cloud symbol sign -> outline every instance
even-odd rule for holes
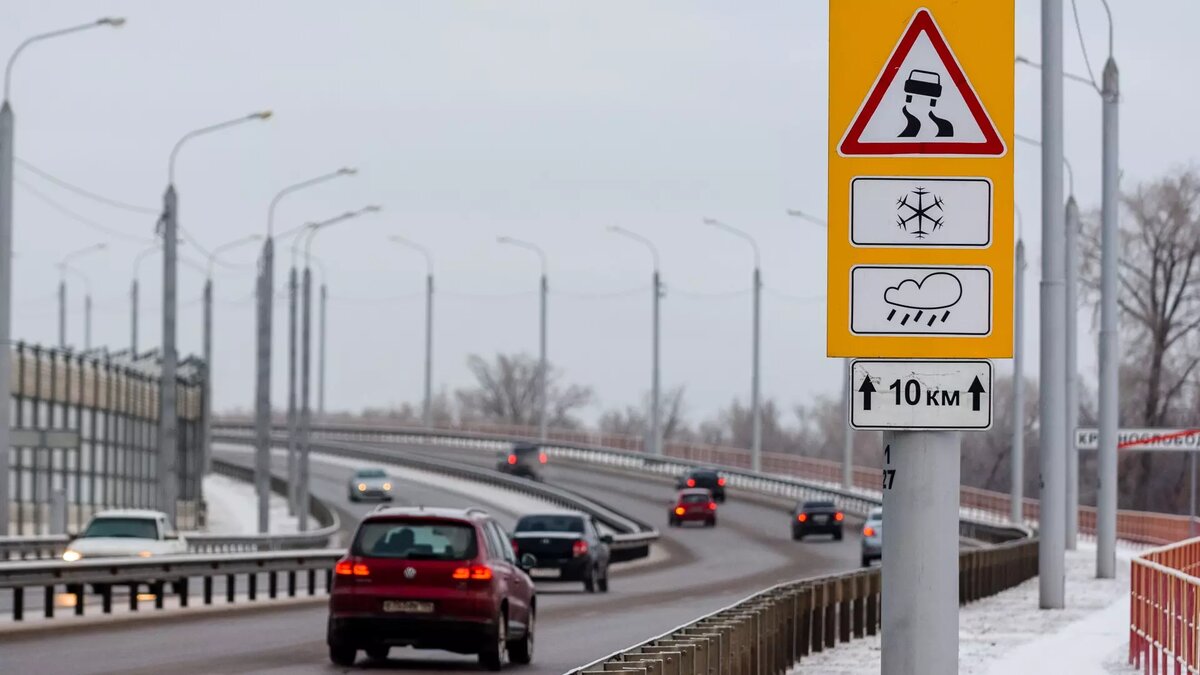
[[[954,305],[962,298],[962,284],[955,275],[947,272],[935,272],[926,276],[920,281],[906,279],[896,286],[887,288],[884,295],[885,301],[891,305],[920,310],[944,309]]]

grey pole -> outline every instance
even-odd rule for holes
[[[751,467],[754,472],[762,471],[761,450],[762,423],[760,405],[760,355],[761,295],[762,285],[760,268],[756,262],[753,274],[753,324],[752,379],[751,402],[752,428]]]
[[[92,346],[92,297],[90,291],[85,294],[84,311],[84,350],[89,351]]]
[[[176,191],[172,182],[168,184],[164,197],[163,228],[163,307],[161,377],[159,391],[159,436],[156,480],[158,488],[158,507],[167,514],[168,520],[173,526],[176,521],[176,503],[178,476],[176,470],[177,436],[176,378],[177,364],[176,341],[177,254],[178,224],[177,215],[178,211]]]
[[[1013,361],[1013,422],[1011,448],[1011,520],[1015,523],[1023,523],[1024,473],[1025,391],[1024,364],[1025,307],[1025,275],[1026,265],[1025,248],[1022,238],[1016,241],[1015,266],[1014,356]]]
[[[204,474],[209,472],[211,459],[211,416],[212,404],[213,356],[212,336],[213,330],[213,281],[210,274],[206,279],[203,292],[203,330],[202,343],[205,374],[203,382],[201,421],[201,470]]]
[[[539,350],[539,389],[538,393],[539,403],[539,438],[544,442],[547,438],[547,429],[548,399],[547,395],[548,383],[547,338],[547,317],[548,279],[544,266],[540,279],[540,327]]]
[[[1056,609],[1065,607],[1065,574],[1064,570],[1066,461],[1064,443],[1066,437],[1063,365],[1065,358],[1065,312],[1064,281],[1065,249],[1063,218],[1063,118],[1062,95],[1063,63],[1063,0],[1042,0],[1042,176],[1042,274],[1040,286],[1040,436],[1041,440],[1040,459],[1041,488],[1039,542],[1039,604],[1042,609]]]
[[[1079,493],[1078,486],[1079,455],[1075,447],[1075,430],[1078,424],[1079,400],[1078,385],[1077,336],[1078,307],[1077,302],[1078,253],[1080,224],[1077,204],[1073,194],[1067,200],[1065,215],[1065,286],[1064,291],[1066,312],[1065,349],[1065,432],[1064,443],[1066,466],[1065,502],[1066,506],[1064,546],[1066,550],[1075,550],[1077,545]]]
[[[1120,347],[1117,329],[1118,315],[1118,262],[1119,256],[1118,217],[1119,182],[1118,149],[1119,145],[1118,126],[1119,80],[1116,62],[1110,54],[1104,69],[1102,96],[1103,101],[1102,116],[1103,139],[1102,168],[1101,296],[1099,346],[1098,472],[1097,551],[1097,578],[1115,578],[1116,568],[1115,552],[1117,528],[1117,432],[1119,425],[1119,408],[1118,404]]]
[[[853,430],[849,425],[850,414],[852,406],[852,395],[851,382],[852,378],[851,359],[843,359],[843,400],[844,428],[842,462],[842,488],[848,490],[853,488],[853,467],[854,441]]]
[[[132,280],[130,293],[131,307],[131,354],[135,361],[137,357],[138,339],[139,281],[136,277]]]
[[[309,435],[311,426],[310,379],[311,349],[310,351],[312,281],[311,266],[306,264],[303,272],[302,289],[302,315],[300,327],[301,357],[299,429],[300,437],[297,473],[297,488],[296,513],[299,531],[306,531],[308,526],[309,500]]]
[[[1196,452],[1188,452],[1190,468],[1189,514],[1189,537],[1194,537],[1196,528],[1196,511],[1197,473]]]
[[[641,243],[649,249],[653,261],[652,284],[652,353],[651,376],[650,433],[650,453],[659,456],[663,455],[663,442],[661,424],[661,409],[662,401],[660,385],[660,301],[663,294],[660,273],[660,259],[657,247],[648,238],[620,226],[610,226],[608,230]]]
[[[926,431],[922,432],[885,432],[883,508],[888,517],[888,533],[883,542],[882,593],[882,675],[949,674],[958,672],[959,543],[960,431]]]
[[[269,529],[271,406],[270,388],[273,297],[273,237],[269,234],[264,241],[257,285],[256,358],[255,451],[255,486],[258,499],[258,533],[266,533]]]
[[[66,315],[67,291],[65,278],[61,278],[59,283],[58,292],[58,345],[60,349],[65,349],[67,345],[66,334]]]
[[[298,438],[297,399],[296,385],[297,371],[297,308],[298,282],[295,255],[295,246],[293,245],[292,265],[289,270],[288,285],[288,333],[287,337],[288,387],[287,414],[286,418],[287,430],[287,468],[289,500],[289,513],[296,516],[299,508],[298,467],[297,463],[299,442]]]
[[[327,292],[327,284],[322,280],[319,295],[319,323],[318,346],[318,418],[323,420],[325,413],[326,354],[326,338],[327,324],[326,320]],[[308,460],[306,455],[306,470]]]
[[[0,107],[0,382],[7,383],[11,381],[11,339],[12,245],[13,161],[14,122],[13,111],[6,97]],[[10,531],[10,499],[9,470],[11,451],[9,439],[11,416],[11,386],[0,386],[0,536],[7,536]]]
[[[434,292],[434,277],[432,271],[428,271],[426,278],[425,353],[424,384],[423,421],[426,428],[433,428],[432,391],[432,367]],[[321,299],[322,327],[321,341],[322,363],[324,362],[324,323],[325,287],[323,283]]]

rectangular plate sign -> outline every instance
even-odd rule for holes
[[[992,413],[993,367],[988,360],[871,360],[859,359],[852,361],[850,425],[856,429],[963,430],[985,430],[991,427]]]

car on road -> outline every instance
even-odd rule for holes
[[[117,557],[140,557],[144,558],[187,553],[188,547],[186,539],[178,534],[170,524],[166,514],[159,511],[134,509],[100,511],[93,515],[80,534],[69,542],[62,556],[63,561],[74,562],[84,558]]]
[[[688,488],[679,491],[669,507],[668,518],[669,526],[676,527],[688,522],[699,522],[708,527],[714,527],[717,522],[717,504],[708,488]]]
[[[726,480],[716,469],[706,468],[694,468],[676,479],[676,489],[703,488],[708,490],[716,502],[721,503],[725,502],[725,490]]]
[[[872,560],[882,560],[882,532],[883,512],[881,508],[875,508],[870,511],[862,529],[861,550],[861,567],[869,567]]]
[[[521,517],[516,524],[511,540],[515,555],[521,560],[531,555],[533,562],[529,575],[536,580],[582,581],[587,592],[607,592],[609,588],[609,571],[612,535],[601,533],[599,526],[590,515],[573,512],[528,514]]]
[[[542,480],[541,470],[548,462],[547,454],[537,445],[526,443],[515,443],[511,449],[506,452],[499,453],[497,457],[497,470],[503,473],[533,480]]]
[[[518,562],[505,530],[482,509],[461,509],[381,506],[360,521],[347,553],[336,563],[330,593],[327,639],[330,661],[340,666],[352,666],[360,649],[373,660],[385,660],[392,646],[443,650],[463,654],[477,654],[482,667],[498,671],[505,663],[530,664],[533,654],[537,600],[533,582],[525,570],[533,564],[532,556]]]
[[[833,501],[827,500],[812,500],[799,503],[793,512],[792,523],[792,539],[801,540],[806,536],[813,534],[831,534],[834,540],[842,540],[843,536],[844,513],[837,508]]]
[[[349,481],[348,488],[348,497],[350,502],[359,502],[369,498],[389,502],[393,500],[392,490],[393,486],[392,480],[382,468],[364,468],[356,471]]]

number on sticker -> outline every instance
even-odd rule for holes
[[[892,489],[896,472],[896,469],[885,469],[881,472],[883,473],[882,489],[887,490]]]

